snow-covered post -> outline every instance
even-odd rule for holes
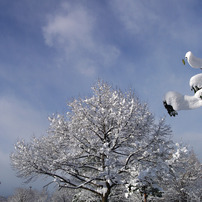
[[[194,109],[198,108],[202,106],[202,74],[198,74],[190,78],[190,86],[192,91],[193,89],[195,94],[193,96],[183,95],[180,93],[172,91],[167,92],[164,97],[163,104],[170,116],[175,116],[179,113],[176,112],[182,110],[187,110]],[[189,51],[185,54],[185,58],[190,66],[193,68],[198,68],[202,69],[202,59],[194,56],[191,51]],[[183,58],[183,63],[185,66],[185,61]]]

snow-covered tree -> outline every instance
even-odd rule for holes
[[[169,165],[167,161],[169,160],[174,148],[174,143],[170,141],[167,141],[166,132],[167,134],[167,129],[163,131],[162,127],[164,123],[163,122],[158,125],[159,129],[159,133],[154,133],[154,137],[152,137],[153,141],[157,142],[160,141],[158,144],[153,144],[144,152],[143,156],[145,156],[147,162],[145,163],[140,162],[136,161],[132,166],[130,169],[130,176],[131,174],[129,188],[131,192],[138,191],[143,197],[145,202],[149,196],[156,197],[161,197],[163,191],[162,186],[163,188],[162,183],[164,179],[169,179],[170,175]]]
[[[5,197],[1,196],[0,197],[0,202],[7,202],[7,199]]]
[[[80,189],[79,189],[75,195],[74,196],[72,202],[98,202],[100,198],[100,196],[92,192]]]
[[[172,157],[168,162],[170,169],[171,176],[167,184],[166,185],[164,196],[165,200],[163,201],[177,201],[184,202],[193,201],[200,202],[202,195],[202,166],[200,162],[197,158],[193,151],[188,149],[187,147],[179,144],[176,144],[175,152],[173,152],[173,156]]]
[[[64,189],[56,190],[55,190],[51,197],[50,201],[53,202],[72,202],[73,198],[75,194],[75,191],[73,190],[62,188]]]
[[[15,191],[14,195],[7,200],[11,202],[17,202],[19,201],[24,202],[33,201],[34,195],[35,195],[33,191],[31,189],[17,188]]]
[[[92,87],[93,93],[92,97],[83,99],[79,98],[69,103],[69,108],[66,116],[58,114],[49,118],[50,122],[50,127],[47,135],[40,138],[33,138],[28,144],[23,140],[16,143],[15,148],[15,152],[11,154],[12,165],[18,172],[18,176],[30,180],[39,176],[48,176],[53,178],[53,182],[57,184],[61,188],[81,189],[90,191],[100,197],[103,202],[108,201],[109,196],[117,186],[125,184],[133,185],[133,182],[137,183],[138,176],[140,178],[141,172],[140,168],[149,168],[154,164],[156,169],[163,167],[165,160],[170,154],[171,146],[171,142],[169,138],[171,131],[169,126],[162,120],[158,123],[155,122],[154,116],[150,113],[146,104],[142,104],[132,91],[124,92],[114,89],[106,83],[99,81],[96,85]]]
[[[44,202],[49,201],[48,198],[48,194],[44,191],[40,192],[36,190],[34,190],[30,188],[17,188],[15,191],[15,192],[12,196],[8,198],[8,202]]]
[[[164,165],[165,167],[162,169],[158,169],[158,174],[156,176],[155,170],[157,170],[154,166],[147,169],[146,170],[142,169],[140,173],[139,184],[134,187],[135,193],[141,195],[145,202],[148,197],[148,201],[163,202],[188,202],[192,201],[196,202],[200,202],[202,198],[202,167],[200,162],[192,150],[182,144],[176,143],[174,147],[171,155]],[[130,193],[130,198],[134,197],[133,193]],[[141,201],[137,200],[135,195],[135,201]],[[163,172],[168,169],[170,171]]]

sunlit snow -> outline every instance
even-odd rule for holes
[[[177,92],[172,91],[168,91],[165,96],[165,101],[166,99],[167,104],[172,106],[174,110],[178,111],[181,110],[185,110],[194,109],[202,106],[202,99],[201,99],[194,95],[194,96],[183,95]]]
[[[165,108],[166,108],[170,116],[175,116],[179,113],[176,112],[182,110],[187,110],[194,109],[198,108],[202,106],[202,74],[198,74],[191,77],[189,84],[191,88],[192,91],[193,89],[195,94],[193,96],[187,95],[183,95],[180,93],[174,91],[170,91],[165,94],[163,103]],[[191,51],[188,51],[185,55],[185,57],[187,60],[190,66],[194,68],[201,68],[202,70],[202,59],[198,58],[193,55]],[[184,59],[183,62],[185,64]]]

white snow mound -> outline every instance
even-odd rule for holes
[[[191,88],[195,87],[202,88],[202,73],[195,75],[192,77],[191,76],[190,83],[189,84]]]

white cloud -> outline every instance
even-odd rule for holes
[[[94,14],[92,16],[92,12],[83,6],[79,5],[75,7],[71,5],[67,4],[62,4],[58,12],[48,17],[47,25],[43,27],[43,32],[46,44],[57,49],[66,66],[71,66],[71,68],[74,68],[83,75],[88,76],[95,76],[99,68],[108,67],[114,63],[118,57],[120,53],[119,49],[112,44],[108,44],[101,42],[97,36],[96,24],[97,22]],[[101,30],[103,33],[104,35],[104,30]],[[84,63],[82,68],[82,62]]]
[[[45,40],[47,44],[51,46],[55,45],[56,46],[58,45],[63,47],[64,46],[68,46],[68,49],[73,51],[79,47],[84,47],[87,49],[91,49],[93,44],[92,39],[92,32],[94,21],[94,19],[89,15],[85,9],[81,7],[77,7],[76,9],[72,9],[66,6],[62,6],[64,7],[62,8],[63,12],[49,17],[48,23],[43,29]]]

